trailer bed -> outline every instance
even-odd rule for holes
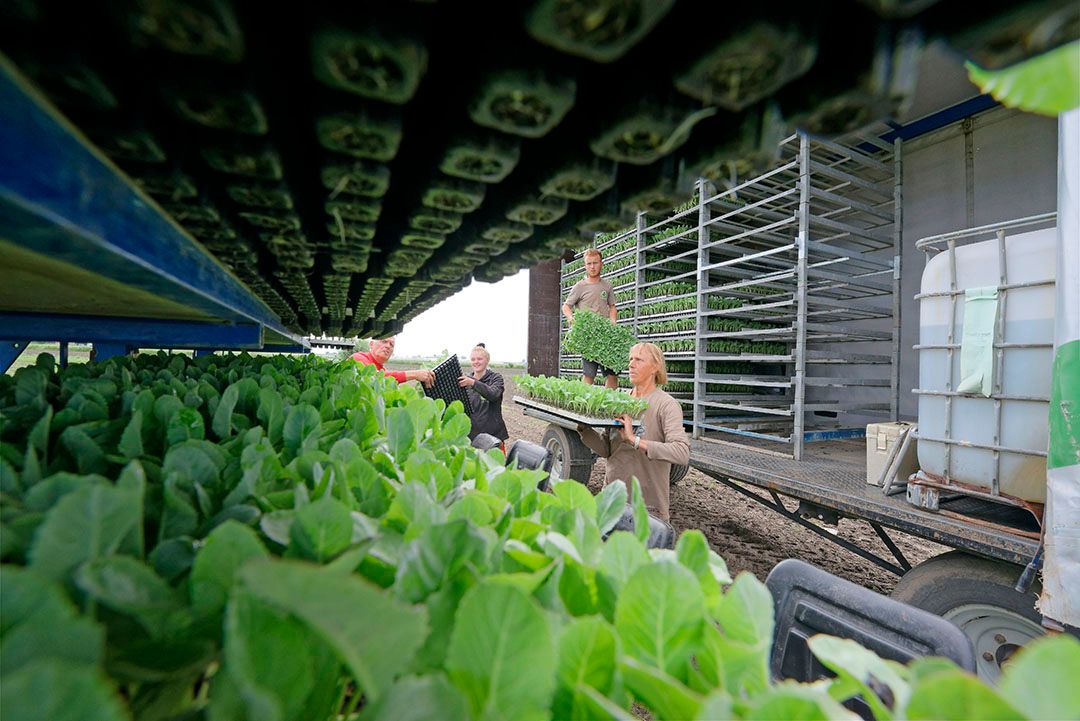
[[[881,488],[865,482],[865,440],[815,442],[801,461],[771,453],[711,440],[691,441],[691,466],[716,479],[737,485],[736,491],[755,487],[834,510],[844,517],[860,519],[979,555],[1024,565],[1032,559],[1038,547],[1038,526],[1033,516],[1022,509],[969,497],[941,498],[941,511],[933,512],[910,505],[903,494],[884,496]]]

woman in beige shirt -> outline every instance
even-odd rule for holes
[[[669,478],[672,464],[685,465],[689,463],[689,443],[683,427],[683,412],[680,404],[658,386],[667,382],[666,365],[662,351],[653,343],[639,343],[630,349],[629,376],[633,387],[630,395],[648,400],[648,407],[637,430],[629,416],[621,416],[622,427],[608,429],[602,435],[589,426],[579,425],[577,429],[585,445],[608,461],[604,485],[621,479],[630,485],[630,479],[636,476],[640,481],[646,505],[653,515],[667,521],[669,517]]]

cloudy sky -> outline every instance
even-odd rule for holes
[[[395,357],[433,356],[444,349],[466,357],[477,342],[484,342],[491,354],[493,362],[524,362],[526,355],[528,320],[528,299],[529,271],[523,270],[494,284],[474,282],[463,290],[407,323],[396,339]]]

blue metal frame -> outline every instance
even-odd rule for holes
[[[101,343],[120,343],[135,347],[176,348],[226,348],[258,350],[264,348],[262,326],[251,324],[235,324],[106,317],[0,312],[0,340],[23,339],[34,341],[65,341]]]
[[[1,53],[0,56],[0,210],[0,238],[54,261],[63,262],[232,324],[228,337],[211,336],[197,343],[193,336],[184,344],[171,343],[169,347],[262,347],[263,341],[303,345],[302,339],[285,329],[274,312],[187,234],[41,97]],[[164,321],[146,321],[147,336],[118,338],[134,329],[112,318],[96,317],[102,341],[117,339],[153,346],[162,344],[157,333]],[[80,326],[81,337],[50,332],[48,340],[93,340],[83,332],[87,326]],[[17,337],[5,317],[2,332],[5,338]],[[56,317],[43,319],[48,323],[57,323]],[[257,344],[252,343],[253,334],[258,334]]]

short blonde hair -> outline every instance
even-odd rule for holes
[[[479,352],[482,353],[487,361],[490,362],[490,353],[483,344],[477,344],[472,350],[470,354]]]
[[[583,258],[587,259],[592,256],[596,256],[602,260],[602,255],[600,251],[595,248],[589,248],[584,251]]]
[[[656,385],[663,385],[667,383],[667,379],[666,361],[662,351],[657,345],[647,342],[642,342],[631,347],[630,352],[632,353],[636,350],[640,350],[650,362],[657,366],[655,377]]]

